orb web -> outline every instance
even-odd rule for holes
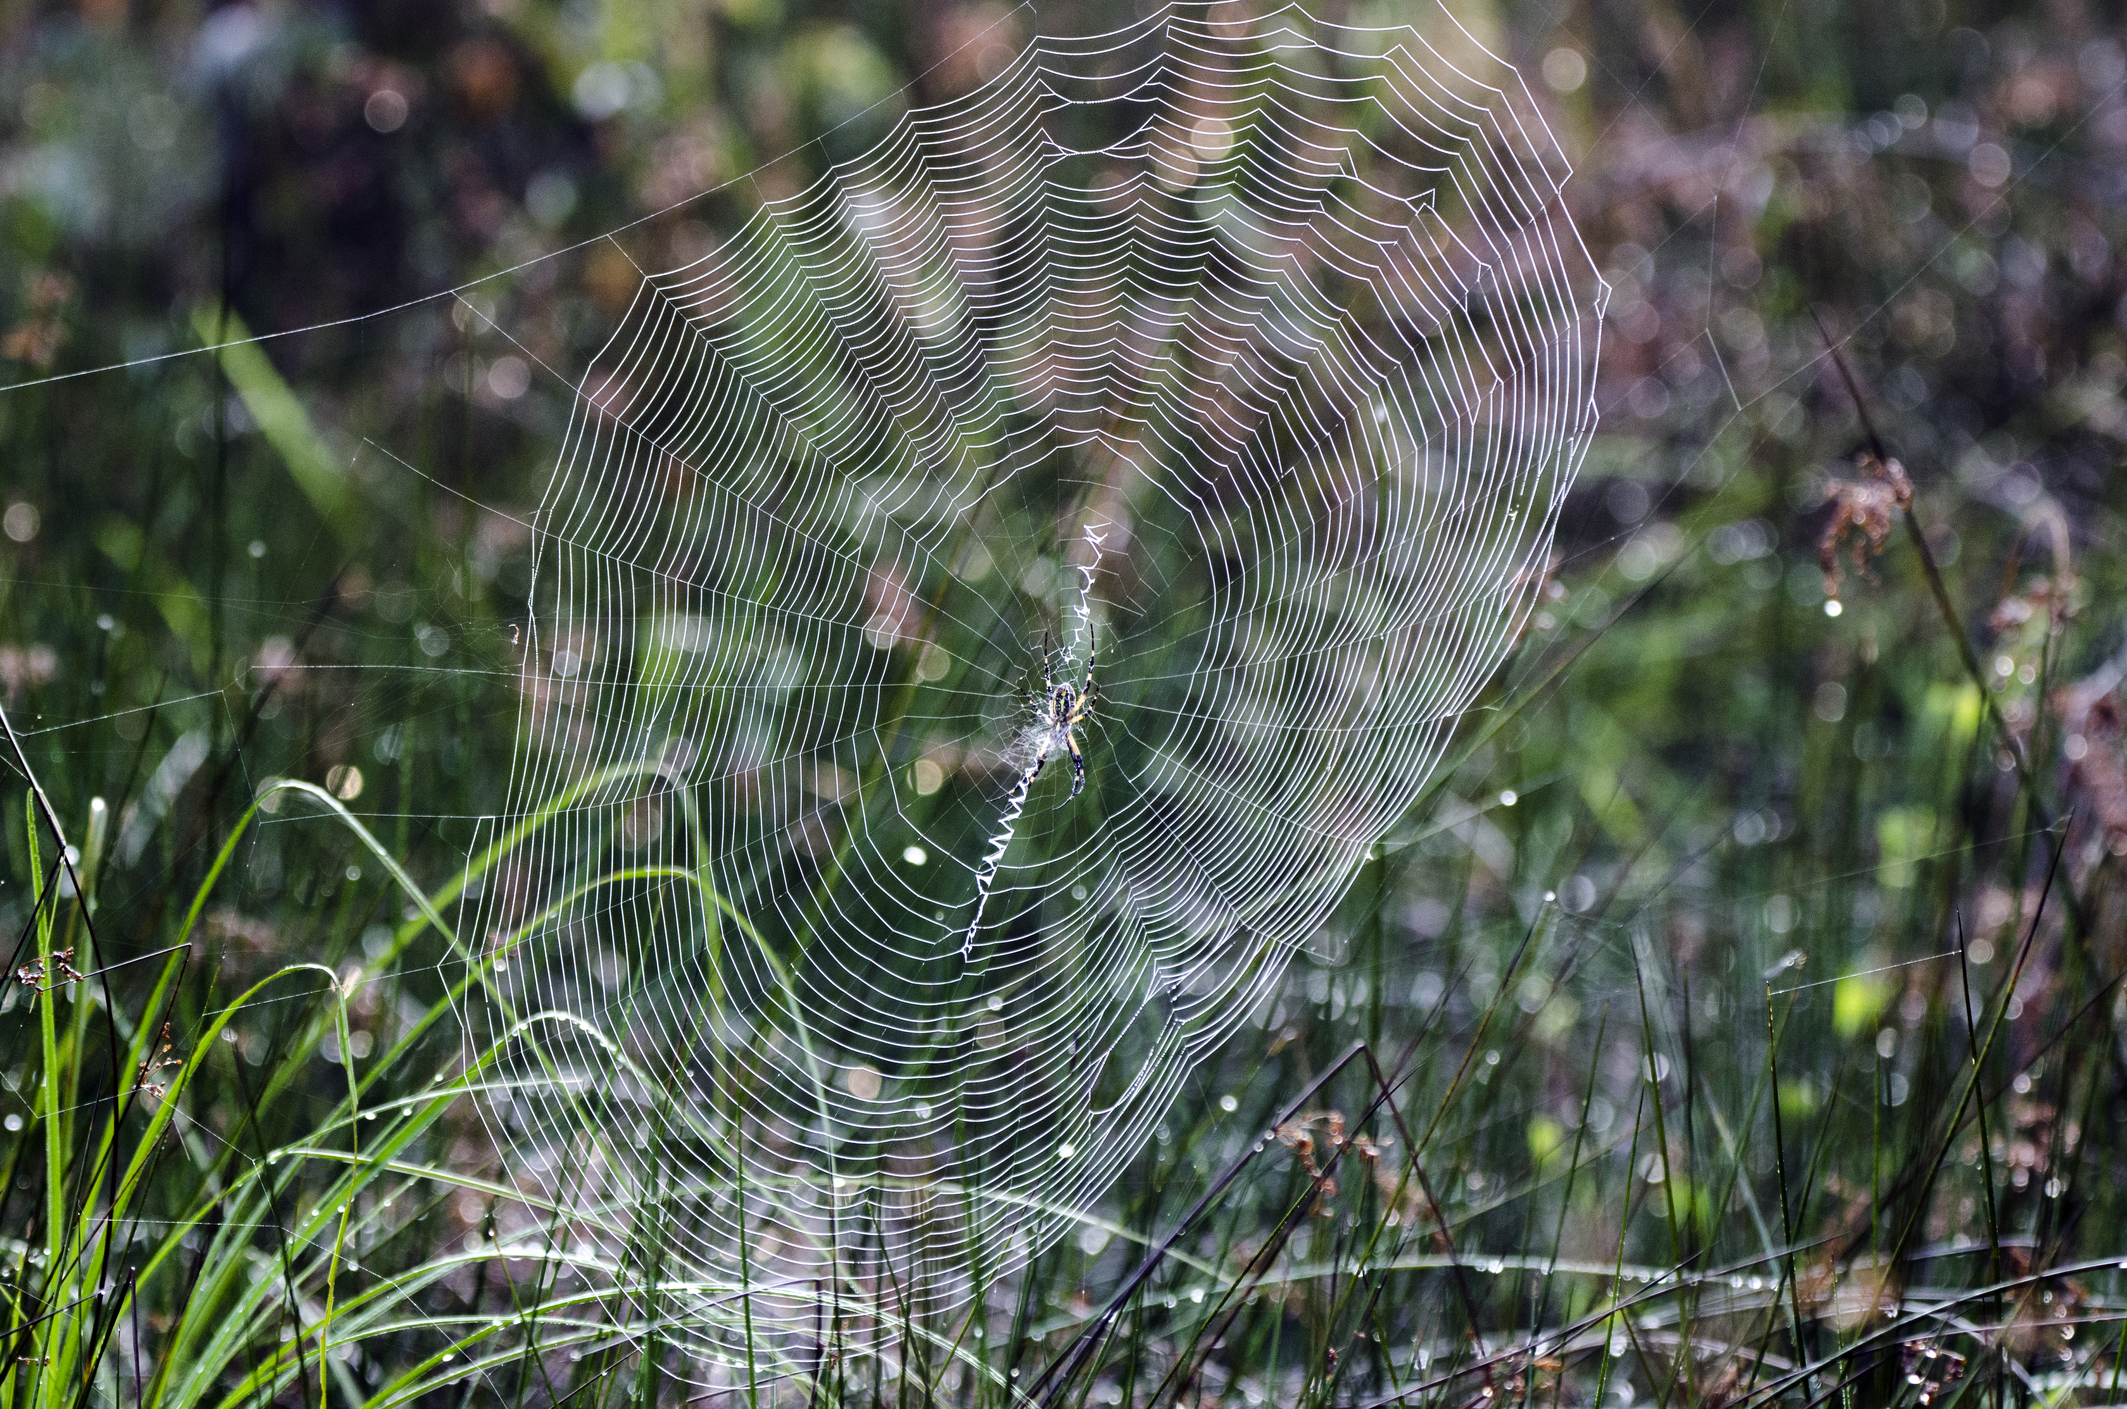
[[[1220,10],[1170,10],[1118,35],[1040,41],[967,98],[903,116],[873,152],[758,210],[698,263],[644,276],[615,335],[585,371],[540,510],[514,772],[496,834],[518,838],[478,904],[487,1021],[502,1045],[492,1121],[514,1167],[565,1211],[573,1252],[708,1360],[752,1337],[796,1366],[821,1325],[861,1340],[964,1303],[1068,1229],[1143,1148],[1198,1060],[1265,1007],[1289,957],[1335,907],[1370,848],[1419,795],[1455,722],[1511,644],[1545,566],[1555,517],[1593,424],[1594,274],[1558,199],[1565,168],[1517,77],[1437,11],[1415,29],[1340,29],[1294,10],[1224,24]],[[1065,741],[1053,686],[1090,684]]]

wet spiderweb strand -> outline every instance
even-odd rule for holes
[[[1291,9],[1248,21],[1189,6],[1093,39],[1041,39],[974,94],[900,119],[874,152],[759,210],[699,263],[646,277],[617,333],[585,369],[540,511],[516,763],[496,834],[539,818],[490,884],[475,920],[511,1093],[490,1115],[518,1175],[569,1211],[583,1263],[655,1310],[713,1382],[749,1332],[796,1365],[816,1320],[860,1341],[961,1303],[1069,1229],[1151,1137],[1196,1062],[1269,1006],[1287,959],[1330,915],[1370,848],[1419,795],[1457,717],[1512,643],[1545,567],[1555,516],[1591,429],[1596,279],[1558,199],[1565,168],[1518,77],[1434,9],[1414,29],[1340,29]],[[1077,731],[1088,782],[1075,799],[1044,709],[1041,641],[1055,633],[1055,679],[1079,683],[1096,640],[1096,699]]]

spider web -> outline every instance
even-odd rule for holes
[[[645,275],[618,330],[585,371],[540,510],[514,769],[492,835],[514,840],[466,928],[487,971],[473,1026],[503,1050],[489,1120],[520,1178],[572,1213],[576,1251],[707,1360],[757,1334],[796,1364],[820,1327],[865,1340],[970,1299],[1068,1229],[1143,1148],[1198,1061],[1264,1008],[1289,958],[1335,907],[1370,848],[1419,796],[1455,723],[1515,636],[1546,564],[1555,517],[1593,425],[1594,273],[1557,199],[1566,170],[1517,76],[1436,10],[1417,29],[1349,30],[1290,9],[1249,21],[1175,8],[1110,36],[1040,40],[970,97],[903,117],[873,152],[760,209],[698,263]],[[1044,713],[1044,641],[1057,681],[1098,686],[1074,738],[1087,757],[1082,795]]]

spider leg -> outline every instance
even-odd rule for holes
[[[1074,798],[1083,790],[1086,772],[1084,758],[1071,729],[1067,727],[1063,732],[1063,741],[1068,751],[1073,772],[1073,779],[1070,796]]]
[[[1097,641],[1090,620],[1087,625],[1088,654],[1084,682],[1079,693],[1082,698],[1090,698],[1095,688],[1093,678],[1094,664],[1097,651]]]

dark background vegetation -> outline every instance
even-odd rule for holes
[[[1004,1402],[1012,1368],[1045,1366],[1206,1183],[1355,1038],[1412,1058],[1394,1122],[1351,1071],[1300,1113],[1338,1109],[1380,1148],[1340,1147],[1326,1116],[1268,1145],[1071,1380],[1073,1401],[1372,1402],[1394,1391],[1457,1406],[1493,1396],[1711,1403],[1824,1398],[2109,1401],[2127,1233],[2120,856],[2127,854],[2121,446],[2127,435],[2127,36],[2108,5],[1648,1],[1451,7],[1526,76],[1578,171],[1567,198],[1611,290],[1598,391],[1604,420],[1563,525],[1551,596],[1426,810],[1399,827],[1292,980],[1280,1021],[1236,1041],[1088,1230],[986,1304],[986,1337],[947,1328],[934,1352],[786,1369],[770,1394]],[[302,777],[342,793],[423,886],[446,884],[507,760],[515,704],[474,677],[420,685],[287,667],[449,661],[504,669],[526,589],[525,541],[508,518],[535,503],[559,423],[525,363],[448,306],[335,325],[529,260],[721,185],[698,219],[660,224],[677,264],[744,212],[866,146],[900,110],[965,92],[1038,31],[1088,33],[1135,17],[1114,6],[813,5],[779,0],[201,5],[88,1],[11,6],[0,19],[0,359],[0,691],[27,756],[78,841],[100,796],[111,817],[92,865],[100,966],[160,950],[262,779]],[[362,986],[341,1028],[328,993],[246,1010],[219,1046],[208,1017],[281,963],[378,961],[403,916],[380,861],[337,832],[281,827],[208,902],[175,1010],[144,962],[67,1003],[45,1050],[24,975],[0,1012],[8,1181],[0,1206],[12,1397],[235,1399],[685,1396],[654,1353],[584,1333],[581,1360],[460,1383],[444,1355],[525,1295],[475,1255],[496,1200],[435,1181],[365,1227],[420,1314],[380,1318],[321,1385],[312,1344],[323,1264],[337,1171],[260,1177],[264,1157],[335,1117],[347,1061],[395,1052],[379,1091],[423,1090],[456,1046],[419,1028],[434,988]],[[101,1002],[125,1042],[162,1020],[198,1084],[128,1248],[69,1282],[48,1276],[55,1226],[90,1244],[100,1194],[43,1172],[91,1159],[111,1090],[134,1090],[141,1053],[103,1052]],[[633,271],[595,243],[513,285],[509,322],[567,363],[598,345],[633,287]],[[72,900],[37,907],[11,759],[1,912],[11,936],[86,923]],[[477,1123],[444,1100],[406,1157],[485,1176]],[[56,1165],[35,1097],[49,1052],[78,1066],[80,1108]],[[1911,484],[1910,507],[1857,456],[1870,442],[1826,335]],[[302,330],[249,361],[176,353],[244,331]],[[60,1323],[80,1324],[73,1382],[39,1374]],[[292,428],[256,415],[285,380],[302,411]],[[218,1340],[183,1329],[188,1298],[212,1296]],[[1327,5],[1324,17],[1390,24],[1400,6]],[[1849,514],[1834,615],[1825,546]],[[420,475],[365,447],[419,446]],[[1424,1197],[1404,1158],[1424,1139]]]

